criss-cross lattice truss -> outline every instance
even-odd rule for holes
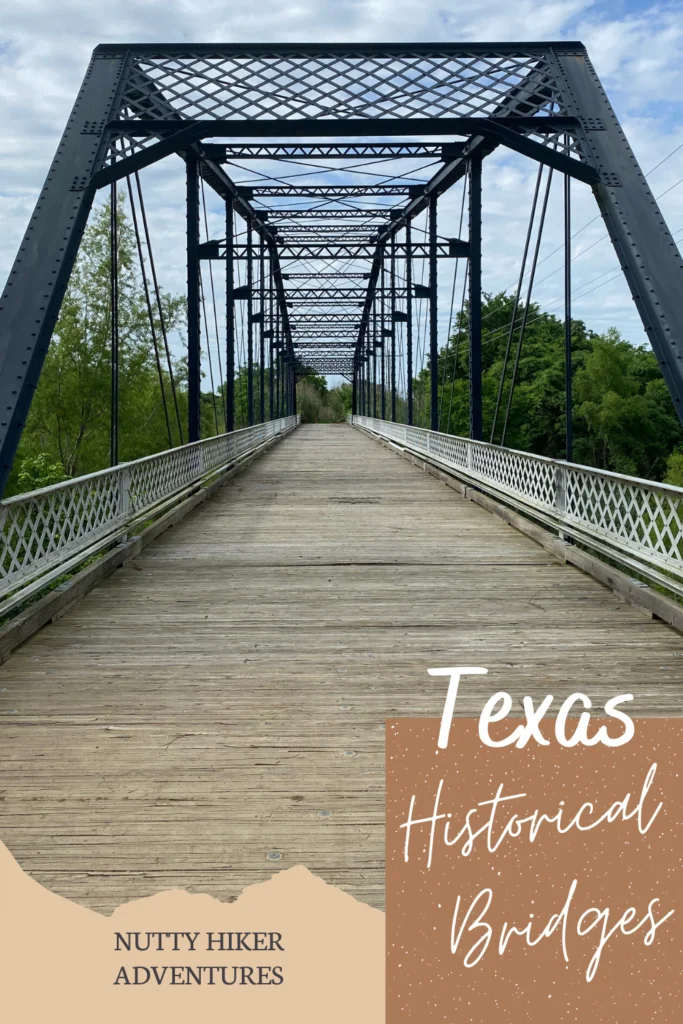
[[[224,119],[363,118],[413,118],[493,115],[532,74],[539,82],[527,112],[566,112],[547,58],[523,49],[503,55],[497,53],[437,51],[421,53],[417,47],[406,47],[404,52],[384,53],[353,52],[337,53],[322,45],[318,51],[308,46],[282,53],[254,48],[195,52],[191,49],[175,54],[149,52],[135,56],[135,67],[142,75],[132,78],[122,104],[134,115],[144,116],[157,93],[164,94],[179,117]]]

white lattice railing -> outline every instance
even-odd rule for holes
[[[109,469],[0,501],[0,599],[0,615],[52,580],[70,570],[130,530],[131,526],[181,499],[187,491],[254,450],[274,436],[290,429],[300,421],[298,417],[290,416],[179,447]]]
[[[429,460],[452,470],[459,476],[549,526],[623,565],[683,596],[683,488],[621,475],[456,436],[363,416],[353,416],[352,422],[409,450],[428,456]]]

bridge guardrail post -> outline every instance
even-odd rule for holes
[[[560,520],[565,519],[566,505],[567,471],[566,467],[560,464],[555,464],[555,493],[554,506]],[[567,539],[561,528],[558,532],[561,539]]]
[[[123,522],[128,522],[132,516],[134,510],[131,492],[131,472],[129,466],[125,465],[119,468],[118,476],[119,496],[119,502],[121,517]],[[118,538],[117,543],[121,544],[126,542],[129,536],[125,533]]]

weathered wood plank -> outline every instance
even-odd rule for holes
[[[477,714],[493,684],[521,696],[585,690],[599,703],[618,692],[635,692],[637,714],[683,713],[683,638],[663,623],[650,619],[573,566],[561,564],[532,540],[354,430],[341,426],[302,427],[15,652],[0,670],[0,835],[27,871],[57,892],[100,910],[176,885],[228,899],[283,866],[300,863],[377,907],[383,904],[383,720],[392,715],[439,715],[444,685],[425,673],[430,664],[486,664],[491,675],[463,686],[459,713]]]

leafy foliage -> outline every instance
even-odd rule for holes
[[[328,390],[325,379],[318,376],[309,375],[302,378],[297,385],[297,408],[304,423],[323,422],[339,423],[344,421],[351,409],[352,397],[352,390],[350,385],[346,384]],[[323,381],[323,387],[319,384]]]
[[[683,445],[683,433],[653,352],[624,340],[613,327],[602,335],[589,330],[581,320],[572,321],[574,461],[644,478],[660,479],[676,470],[683,479],[683,455],[671,461],[678,445]],[[507,446],[557,458],[565,457],[564,322],[532,302],[529,307],[505,440]],[[469,402],[468,309],[458,318],[452,340],[439,354],[439,429],[462,435],[469,433]],[[484,439],[490,440],[513,310],[513,297],[502,293],[487,296],[482,311]],[[519,333],[519,325],[525,310],[518,310],[493,441],[501,442]],[[424,369],[415,381],[416,423],[429,426],[429,372]]]
[[[60,466],[62,479],[107,467],[110,453],[111,320],[110,293],[109,204],[97,209],[85,233],[36,392],[10,480],[9,492],[24,489],[27,481],[38,487],[60,475],[54,467]],[[121,206],[118,211],[119,315],[120,349],[120,458],[122,462],[168,448],[168,436],[145,299],[137,264],[137,254],[133,230]],[[185,299],[162,293],[162,307],[168,330],[181,330],[185,319]],[[180,435],[172,403],[169,373],[162,371],[174,445],[179,443]],[[187,397],[182,385],[178,394],[180,422],[186,421]],[[173,369],[178,380],[184,379],[181,363]],[[156,322],[157,337],[161,337],[160,322]]]

